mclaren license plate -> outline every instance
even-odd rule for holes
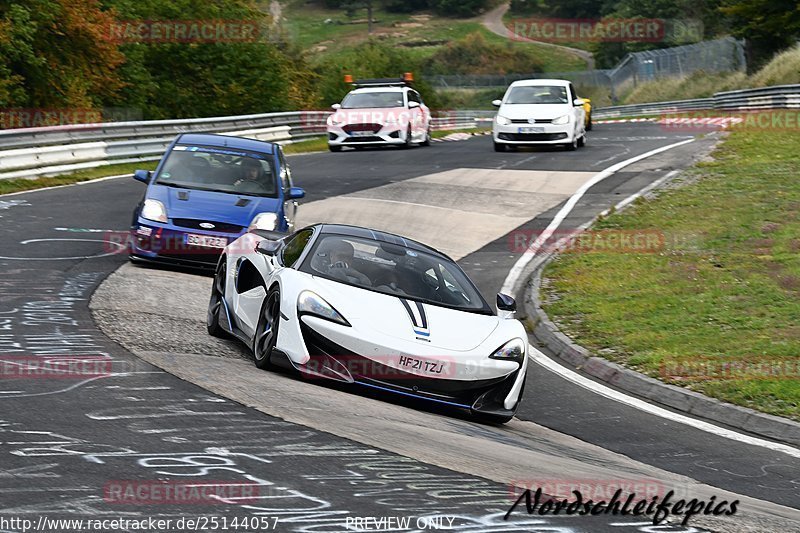
[[[216,248],[221,249],[227,247],[227,239],[223,237],[219,237],[206,235],[190,234],[186,234],[186,243],[190,245],[209,248]]]
[[[444,371],[444,364],[431,361],[428,361],[406,356],[399,356],[399,366],[414,370],[419,370],[427,373],[440,374]]]

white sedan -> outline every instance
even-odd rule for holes
[[[528,363],[526,333],[521,323],[513,318],[516,305],[512,297],[497,295],[497,312],[493,311],[458,265],[447,256],[423,244],[383,232],[353,226],[317,224],[288,235],[254,229],[227,246],[218,264],[208,310],[207,331],[214,336],[235,336],[252,348],[257,368],[282,367],[298,371],[307,377],[343,382],[359,387],[469,410],[479,420],[502,423],[511,419],[521,401]]]
[[[585,144],[586,138],[584,101],[578,97],[572,84],[565,80],[536,79],[516,81],[509,86],[502,100],[492,101],[493,105],[499,108],[493,124],[493,138],[495,151],[503,152],[510,147],[526,145],[562,145],[572,151]]]

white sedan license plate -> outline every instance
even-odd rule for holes
[[[351,132],[350,136],[357,137],[363,137],[372,136],[375,134],[371,131],[355,131]]]
[[[227,245],[227,239],[222,237],[218,237],[206,235],[186,234],[186,240],[187,244],[197,246],[211,248],[225,248]]]
[[[520,127],[518,133],[544,133],[544,128],[542,127]]]

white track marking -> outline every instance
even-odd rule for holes
[[[687,425],[700,430],[735,441],[765,448],[783,453],[796,458],[800,458],[800,450],[791,446],[773,442],[750,436],[667,410],[649,403],[643,400],[629,396],[582,376],[571,370],[560,365],[530,345],[529,350],[531,360],[552,372],[590,391],[610,399],[656,416]]]
[[[557,230],[561,223],[572,210],[580,199],[591,187],[620,170],[632,164],[671,149],[693,142],[693,138],[656,149],[612,165],[594,176],[580,187],[569,199],[547,227],[522,255],[512,268],[504,282],[501,291],[507,294],[514,294],[518,282],[524,271],[535,257],[540,248],[553,234]]]
[[[118,254],[125,250],[125,246],[119,243],[103,240],[71,238],[46,238],[44,239],[31,239],[19,242],[21,244],[26,245],[31,243],[57,241],[93,242],[113,245],[118,247],[118,251],[115,251],[87,256],[53,257],[32,258],[28,257],[14,257],[0,256],[0,260],[45,261],[76,260],[81,260],[104,257]]]

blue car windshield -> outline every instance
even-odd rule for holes
[[[254,154],[223,149],[176,145],[168,156],[154,183],[168,186],[228,193],[267,197],[277,197],[277,180],[271,162],[271,156],[264,155],[265,160]]]

